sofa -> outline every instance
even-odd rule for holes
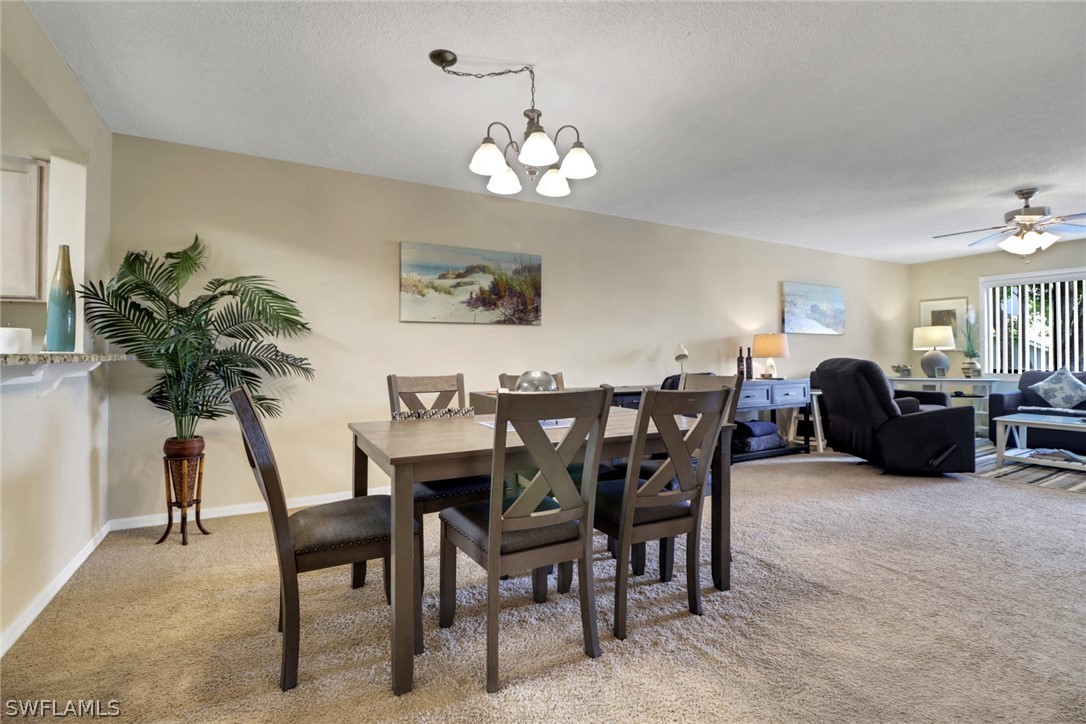
[[[992,392],[989,397],[989,438],[993,443],[997,440],[995,418],[1018,413],[1026,413],[1086,418],[1086,400],[1071,408],[1054,407],[1030,387],[1046,379],[1054,373],[1050,371],[1028,371],[1021,374],[1017,392]],[[1028,443],[1031,448],[1048,448],[1063,449],[1086,455],[1086,424],[1083,424],[1083,432],[1073,432],[1036,428],[1031,428],[1028,435]],[[1072,375],[1080,381],[1086,384],[1086,372]]]
[[[825,430],[828,443],[834,450],[862,458],[882,468],[888,473],[931,475],[956,472],[973,472],[975,468],[974,412],[972,407],[946,407],[937,405],[922,411],[916,398],[895,398],[893,389],[884,372],[873,361],[845,358],[836,358],[822,361],[815,371],[828,424]]]

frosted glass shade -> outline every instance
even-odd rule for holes
[[[999,248],[1009,253],[1020,255],[1028,255],[1037,251],[1040,245],[1039,239],[1033,238],[1041,236],[1031,231],[1024,235],[1014,235],[1002,241],[998,244]]]
[[[504,156],[490,137],[486,137],[474,154],[469,166],[469,170],[477,174],[489,176],[493,176],[503,171],[507,166]]]
[[[536,190],[540,195],[551,197],[563,197],[569,195],[570,189],[568,182],[557,168],[551,168],[543,175],[537,185]]]
[[[953,329],[949,326],[926,326],[914,328],[913,337],[913,349],[917,351],[922,350],[950,350],[956,348]]]
[[[561,166],[561,173],[568,179],[580,180],[590,178],[596,174],[597,170],[591,157],[580,141],[574,143],[572,147],[563,160]]]
[[[493,193],[503,195],[512,195],[520,192],[522,188],[518,177],[511,167],[505,165],[505,169],[493,175],[487,185],[487,190]]]
[[[517,159],[526,166],[545,167],[557,163],[559,159],[557,151],[553,143],[541,129],[530,134],[524,142]]]

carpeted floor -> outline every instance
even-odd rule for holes
[[[988,478],[1030,484],[1045,487],[1086,493],[1086,473],[1054,467],[1025,464],[1009,461],[999,467],[996,462],[996,446],[987,439],[978,438],[976,452],[976,473]]]
[[[349,590],[347,569],[303,575],[300,686],[287,694],[278,691],[277,574],[266,515],[210,520],[213,535],[154,547],[157,528],[111,533],[2,661],[2,699],[119,699],[123,721],[540,721],[919,722],[1086,722],[1086,499],[1084,495],[963,475],[934,479],[885,476],[844,456],[825,454],[751,462],[734,467],[734,590],[722,594],[709,586],[707,547],[701,553],[706,614],[696,618],[686,612],[681,545],[673,583],[638,578],[632,588],[629,639],[619,642],[610,634],[614,565],[598,538],[595,563],[603,656],[593,661],[582,655],[576,588],[541,605],[531,602],[529,579],[523,576],[502,583],[501,693],[485,694],[483,577],[480,569],[461,555],[457,619],[451,630],[436,628],[437,525],[427,525],[426,653],[416,659],[416,691],[395,698],[388,687],[388,618],[377,563],[364,590]]]

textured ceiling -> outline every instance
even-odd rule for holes
[[[520,134],[530,89],[526,74],[485,80],[448,77],[426,59],[439,46],[459,53],[458,71],[482,72],[533,63],[537,72],[537,104],[548,132],[575,123],[600,170],[594,179],[571,182],[572,195],[547,200],[526,186],[517,199],[884,260],[915,262],[993,251],[993,245],[968,250],[969,236],[932,241],[933,235],[1000,224],[1005,211],[1018,206],[1014,188],[1040,186],[1035,203],[1066,214],[1086,211],[1086,3],[1037,3],[375,3],[29,2],[29,6],[112,131],[483,193],[486,180],[465,168],[489,121],[501,120]]]

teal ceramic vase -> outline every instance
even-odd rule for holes
[[[69,246],[61,244],[56,268],[51,285],[48,299],[45,346],[45,351],[56,352],[71,352],[75,349],[76,296],[71,266]]]

